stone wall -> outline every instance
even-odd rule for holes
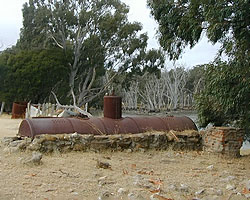
[[[188,131],[178,132],[174,131],[166,132],[152,132],[136,134],[110,135],[101,135],[97,136],[91,135],[81,135],[76,133],[70,134],[44,135],[37,136],[33,139],[29,138],[9,137],[2,140],[2,143],[6,146],[5,151],[11,152],[22,151],[37,151],[45,153],[56,152],[81,151],[85,152],[88,151],[93,151],[98,152],[107,150],[114,151],[143,151],[151,149],[160,150],[204,150],[204,151],[237,157],[240,155],[240,149],[242,145],[244,137],[244,131],[240,129],[228,127],[213,127],[200,132],[196,131]]]
[[[187,131],[179,132],[171,131],[167,133],[161,132],[157,132],[136,134],[116,135],[102,135],[98,136],[90,135],[81,135],[76,133],[70,134],[46,135],[42,135],[35,137],[33,141],[29,138],[17,138],[19,137],[11,138],[6,138],[2,141],[6,147],[6,151],[17,151],[21,150],[23,151],[27,150],[43,152],[47,153],[52,152],[82,151],[93,151],[97,152],[106,150],[117,151],[121,151],[125,150],[132,151],[144,151],[149,149],[164,150],[168,149],[179,150],[202,150],[202,138],[198,131]]]
[[[243,129],[234,128],[230,127],[213,127],[201,132],[203,136],[203,150],[205,151],[224,154],[230,156],[236,157],[240,156],[240,149],[242,145],[244,137],[244,133]]]

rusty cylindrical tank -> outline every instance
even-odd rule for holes
[[[12,119],[21,118],[25,118],[25,114],[27,106],[27,102],[13,102],[12,109]]]
[[[114,119],[120,119],[122,116],[122,99],[121,97],[112,95],[113,96],[104,96],[104,117]]]
[[[37,118],[27,119],[23,120],[19,128],[19,135],[23,136],[34,137],[37,135],[46,134],[53,134],[74,133],[76,132],[80,134],[107,135],[118,134],[125,134],[129,133],[133,134],[138,133],[142,133],[150,131],[168,131],[173,130],[177,131],[192,130],[197,130],[197,127],[191,119],[187,117],[128,117],[122,118],[122,102],[121,97],[116,96],[112,95],[113,96],[104,96],[104,118],[91,118],[87,119],[69,118]]]
[[[119,119],[114,119],[103,117],[105,118],[92,118],[88,119],[68,118],[37,118],[27,119],[23,120],[19,128],[19,135],[22,136],[35,137],[36,135],[47,134],[53,134],[74,133],[76,132],[80,134],[106,135],[119,134],[125,134],[129,133],[133,134],[146,132],[151,131],[164,131],[164,132],[172,130],[178,131],[191,130],[197,130],[197,127],[191,119],[187,117],[127,117]]]

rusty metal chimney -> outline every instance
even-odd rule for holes
[[[113,95],[111,96],[104,96],[104,117],[114,119],[121,119],[122,117],[122,98],[118,96]]]

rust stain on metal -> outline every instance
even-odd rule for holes
[[[14,102],[12,106],[12,117],[10,118],[14,119],[21,118],[25,118],[25,114],[27,106],[27,102]]]
[[[115,96],[104,96],[104,118],[91,118],[87,119],[69,118],[37,118],[27,119],[23,120],[19,128],[18,134],[22,136],[34,137],[38,135],[45,134],[53,134],[74,133],[76,132],[80,134],[106,135],[121,134],[131,134],[142,133],[152,131],[161,131],[165,132],[173,130],[174,131],[197,130],[195,123],[188,117],[145,117],[128,117],[122,118],[121,97]]]
[[[19,135],[23,136],[34,137],[37,135],[46,134],[52,134],[73,133],[86,134],[101,135],[126,134],[130,133],[133,134],[146,132],[151,131],[168,131],[172,130],[176,131],[193,130],[197,130],[197,127],[191,119],[187,117],[132,117],[128,117],[122,118],[117,120],[103,117],[105,118],[78,119],[76,118],[39,118],[27,119],[23,120],[20,126],[19,131]]]

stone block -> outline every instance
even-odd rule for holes
[[[206,151],[228,155],[234,157],[240,155],[240,149],[242,145],[244,136],[244,131],[241,129],[229,127],[213,127],[203,131],[202,130],[203,140],[203,149]]]

